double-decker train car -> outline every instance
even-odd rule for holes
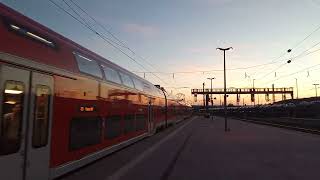
[[[62,36],[0,3],[0,151],[0,179],[7,180],[22,180],[53,179],[115,151],[152,134],[160,127],[166,127],[184,118],[189,107],[179,102],[149,82]]]

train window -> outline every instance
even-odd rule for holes
[[[145,115],[143,114],[136,114],[136,131],[139,131],[145,129],[146,121]]]
[[[155,96],[159,96],[158,89],[157,88],[153,88],[153,95]]]
[[[134,84],[136,89],[141,90],[139,91],[143,91],[144,85],[142,84],[144,83],[139,80],[135,78],[133,78]]]
[[[3,94],[3,99],[2,106],[3,104],[2,113],[2,119],[0,131],[0,155],[11,154],[17,152],[20,148],[22,119],[23,117],[23,109],[24,89],[24,85],[22,82],[14,81],[5,81],[5,88]]]
[[[101,119],[98,117],[79,117],[77,118],[73,118],[71,122],[69,146],[70,150],[75,150],[92,145],[98,144],[101,142],[101,138],[102,128]]]
[[[37,85],[36,88],[35,99],[34,118],[33,125],[32,146],[36,148],[42,147],[47,145],[48,141],[48,137],[49,117],[51,91],[49,87],[41,85]]]
[[[105,139],[112,139],[121,135],[122,131],[121,124],[121,116],[117,115],[113,115],[115,116],[111,116],[107,118],[106,117],[105,124]]]
[[[96,61],[85,57],[79,54],[75,53],[74,53],[78,64],[79,70],[84,73],[97,77],[102,78],[102,75],[101,70],[97,62]]]
[[[124,133],[129,133],[134,131],[135,129],[135,116],[133,115],[125,115],[124,118]]]
[[[159,89],[158,90],[158,94],[161,98],[163,95],[163,91]]]
[[[132,80],[130,76],[122,73],[120,71],[120,74],[122,81],[124,85],[132,88],[135,88]]]
[[[152,89],[151,89],[150,85],[149,85],[145,83],[144,84],[143,82],[144,90],[146,93],[151,94],[152,93]]]
[[[39,33],[32,32],[27,29],[16,24],[10,24],[8,25],[11,30],[19,34],[20,34],[29,38],[45,44],[48,46],[53,47],[55,47],[55,44],[51,41],[38,34]]]
[[[154,86],[152,86],[152,95],[157,96],[159,96],[158,91],[159,89]]]
[[[107,80],[115,83],[121,84],[121,80],[119,75],[117,71],[111,68],[104,66],[102,66],[105,76]]]

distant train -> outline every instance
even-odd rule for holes
[[[0,180],[38,180],[53,179],[93,161],[130,144],[153,134],[158,128],[167,126],[183,119],[189,115],[190,107],[169,96],[163,91],[147,81],[41,25],[0,3],[0,152]]]

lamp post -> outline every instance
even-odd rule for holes
[[[227,48],[217,48],[217,50],[219,50],[223,51],[224,55],[224,111],[225,127],[225,131],[229,131],[227,121],[227,107],[226,103],[227,99],[225,98],[227,98],[226,93],[226,69],[225,56],[225,52],[231,49],[234,49],[231,47]]]
[[[212,87],[212,80],[216,78],[214,77],[212,78],[206,78],[209,79],[211,82],[211,91],[210,94],[211,92],[210,96],[211,104],[213,106],[212,93],[213,88]]]
[[[320,84],[313,84],[315,86],[316,98],[317,96],[317,86]]]
[[[298,80],[299,79],[295,78],[296,82],[296,90],[297,92],[296,99],[298,99]]]

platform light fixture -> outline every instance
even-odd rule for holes
[[[5,92],[7,94],[22,94],[23,92],[24,91],[12,89],[6,89]]]
[[[17,103],[14,101],[7,101],[4,103],[9,104],[13,105]]]

